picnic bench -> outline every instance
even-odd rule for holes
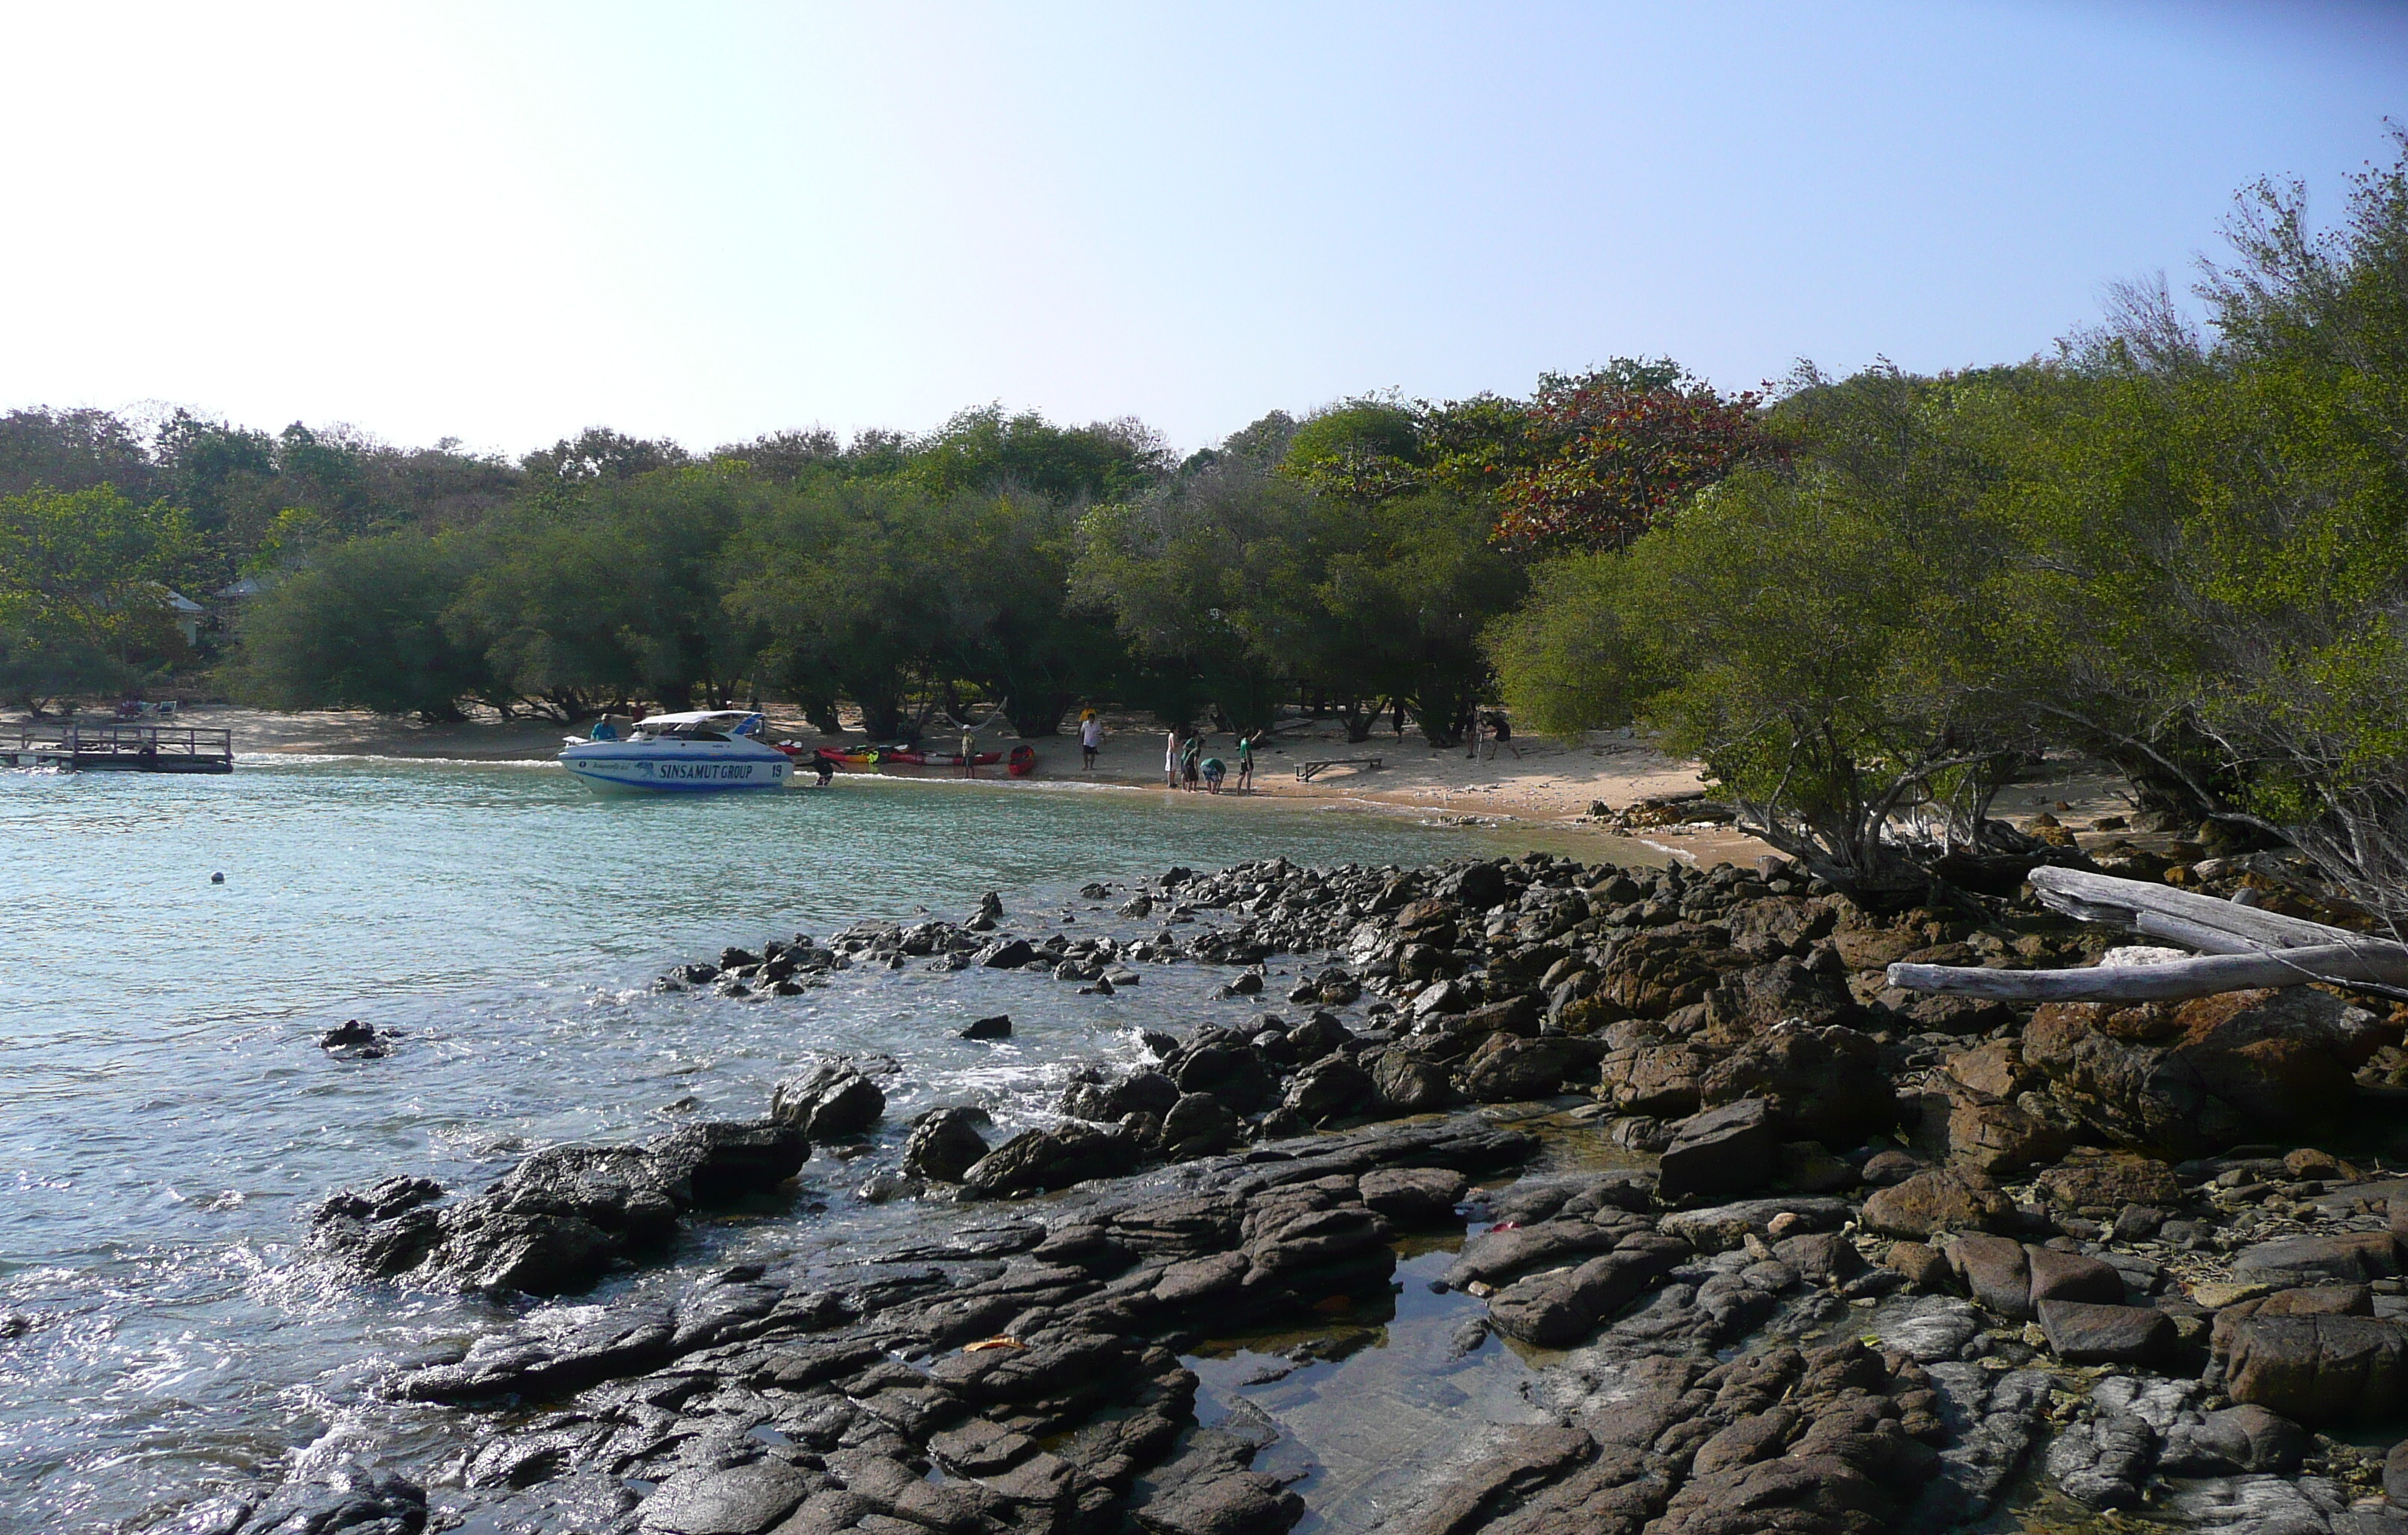
[[[1383,765],[1383,758],[1379,756],[1359,757],[1309,761],[1302,764],[1295,770],[1298,782],[1311,782],[1326,769],[1337,767],[1351,767],[1362,771],[1379,770]]]

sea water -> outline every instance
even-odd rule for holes
[[[1438,825],[1366,811],[1068,785],[841,777],[834,787],[719,796],[599,797],[550,765],[266,757],[221,778],[0,772],[0,1528],[101,1528],[139,1522],[206,1485],[282,1461],[308,1465],[438,1433],[430,1413],[377,1406],[367,1387],[398,1358],[520,1319],[486,1302],[333,1279],[301,1248],[310,1207],[332,1189],[405,1171],[476,1188],[541,1144],[638,1139],[695,1116],[757,1117],[776,1079],[824,1051],[894,1056],[883,1155],[908,1115],[939,1101],[984,1104],[1004,1132],[1043,1120],[1073,1065],[1139,1055],[1135,1032],[1232,1016],[1209,966],[1146,967],[1143,984],[1103,998],[1024,972],[845,971],[801,997],[758,1002],[649,990],[666,966],[801,931],[822,938],[861,917],[967,916],[983,891],[1000,893],[1013,931],[1147,932],[1077,888],[1277,854],[1306,864],[1411,865],[1547,844],[1594,859],[1644,853],[1608,839]],[[820,1155],[791,1216],[697,1231],[668,1272],[623,1283],[666,1284],[734,1252],[787,1252],[856,1222],[913,1220],[909,1202],[874,1211],[854,1198],[860,1169]],[[352,1017],[399,1036],[386,1059],[338,1061],[315,1046],[318,1031]],[[1016,1021],[1009,1044],[972,1044],[953,1037],[968,1019],[1001,1011]]]

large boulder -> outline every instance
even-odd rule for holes
[[[1646,1043],[1611,1052],[1600,1063],[1600,1077],[1607,1095],[1617,1111],[1628,1114],[1665,1117],[1685,1116],[1697,1112],[1701,1103],[1700,1083],[1713,1064],[1708,1056],[1684,1043]]]
[[[1567,1076],[1585,1063],[1584,1054],[1570,1041],[1555,1039],[1528,1040],[1508,1037],[1503,1044],[1477,1054],[1464,1079],[1465,1094],[1476,1102],[1491,1103],[1522,1101],[1550,1097],[1560,1091]]]
[[[1858,1011],[1844,983],[1839,978],[1813,970],[1794,959],[1784,958],[1729,972],[1705,996],[1708,1022],[1718,1039],[1743,1040],[1789,1020],[1800,1021],[1813,1026],[1846,1022]]]
[[[1211,1155],[1230,1149],[1241,1138],[1245,1125],[1234,1111],[1211,1093],[1190,1093],[1182,1095],[1163,1118],[1158,1136],[1159,1148],[1166,1156],[1181,1159]]]
[[[1640,1017],[1661,1018],[1680,1008],[1701,1002],[1728,971],[1747,968],[1754,961],[1727,946],[1723,929],[1682,923],[1630,935],[1616,943],[1604,969],[1599,995]]]
[[[1392,1049],[1380,1054],[1370,1071],[1379,1103],[1384,1109],[1395,1113],[1417,1113],[1442,1108],[1454,1100],[1455,1090],[1447,1069],[1435,1057],[1413,1051]]]
[[[884,1095],[873,1081],[846,1062],[827,1062],[804,1074],[781,1081],[772,1091],[771,1118],[802,1130],[810,1140],[820,1142],[852,1139],[866,1133],[884,1112]]]
[[[2036,1182],[2040,1192],[2053,1204],[2087,1212],[2113,1213],[2128,1204],[2169,1208],[2182,1205],[2186,1195],[2172,1168],[2161,1160],[2128,1155],[2113,1155],[2105,1156],[2086,1156],[2042,1172]]]
[[[2255,1404],[2309,1425],[2336,1425],[2391,1415],[2408,1401],[2408,1328],[2387,1319],[2342,1315],[2252,1317],[2234,1329],[2228,1358],[2227,1391],[2235,1402]]]
[[[1130,1170],[1139,1153],[1126,1132],[1072,1121],[1043,1129],[1030,1130],[1010,1139],[971,1166],[963,1176],[964,1197],[973,1198],[1007,1198],[1066,1188],[1085,1180]]]
[[[1893,1127],[1897,1105],[1888,1078],[1881,1069],[1877,1049],[1869,1038],[1844,1027],[1782,1025],[1738,1051],[1708,1071],[1699,1083],[1701,1100],[1710,1106],[1744,1098],[1763,1098],[1792,1139],[1818,1140],[1828,1145],[1848,1146]]]
[[[1922,1241],[1942,1231],[1974,1232],[1995,1230],[2014,1216],[2014,1203],[1989,1177],[1966,1169],[1930,1169],[1875,1193],[1866,1201],[1860,1217],[1865,1227],[1875,1232]]]
[[[793,1126],[767,1120],[755,1122],[705,1122],[684,1126],[655,1138],[644,1145],[660,1174],[670,1184],[673,1196],[700,1208],[719,1207],[772,1191],[796,1176],[811,1149],[806,1133]]]
[[[2038,1321],[2052,1351],[2065,1363],[2079,1365],[2151,1365],[2159,1361],[2174,1347],[2175,1328],[2171,1315],[2153,1308],[2052,1299],[2037,1303]]]
[[[1770,1183],[1777,1169],[1782,1140],[1770,1104],[1760,1098],[1745,1098],[1700,1112],[1679,1125],[1660,1161],[1659,1197],[1669,1203],[1694,1198],[1725,1198],[1748,1192]]]
[[[2263,1133],[2302,1133],[2320,1126],[2335,1104],[2348,1096],[2353,1073],[2379,1044],[2375,1016],[2316,989],[2296,987],[2225,993],[2177,1003],[2054,1003],[2039,1009],[2022,1040],[2025,1060],[2048,1077],[2050,1093],[2102,1136],[2120,1145],[2182,1156],[2198,1155]]]
[[[1568,1270],[1555,1270],[1512,1283],[1490,1297],[1488,1315],[1493,1326],[1512,1338],[1541,1347],[1561,1348],[1576,1343],[1605,1319],[1657,1283],[1674,1265],[1680,1245],[1653,1238],[1646,1245],[1604,1254]]]
[[[1241,1044],[1215,1042],[1189,1052],[1179,1064],[1173,1077],[1181,1094],[1210,1093],[1241,1113],[1260,1108],[1271,1097],[1276,1084],[1260,1054]]]
[[[983,1110],[950,1105],[932,1110],[919,1117],[906,1141],[903,1154],[903,1169],[908,1175],[938,1182],[959,1183],[989,1149],[977,1126],[989,1121]]]
[[[1377,1095],[1372,1076],[1340,1054],[1328,1054],[1299,1071],[1291,1083],[1283,1103],[1305,1125],[1316,1126],[1365,1112]]]

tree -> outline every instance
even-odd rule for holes
[[[1501,543],[1529,552],[1555,552],[1626,546],[1681,501],[1743,466],[1772,460],[1780,451],[1757,421],[1763,396],[1751,391],[1726,396],[1664,361],[1650,365],[1625,361],[1580,376],[1544,375],[1527,411],[1527,451],[1501,473],[1498,493],[1505,508],[1496,533]]]
[[[873,739],[914,736],[934,708],[939,689],[931,652],[948,618],[938,601],[945,552],[924,537],[927,498],[897,481],[805,481],[756,503],[724,556],[724,611],[744,626],[756,649],[756,667],[766,686],[798,700],[824,728],[832,728],[838,697],[854,701]]]
[[[751,661],[752,647],[722,608],[725,547],[763,492],[754,481],[724,466],[663,468],[630,479],[596,476],[527,501],[489,524],[475,541],[479,561],[450,620],[464,643],[476,643],[507,686],[568,718],[604,705],[649,697],[672,710],[687,708],[697,695],[724,707]]]
[[[37,489],[0,498],[0,643],[7,651],[0,667],[0,691],[32,710],[70,693],[111,691],[131,683],[147,669],[170,664],[185,653],[167,603],[167,587],[194,559],[198,547],[182,511],[163,504],[136,505],[108,484],[73,492]]]
[[[72,492],[111,484],[131,500],[143,504],[161,499],[166,488],[136,430],[114,413],[90,409],[57,410],[36,407],[0,414],[0,495],[15,495],[37,488]]]
[[[261,707],[284,710],[357,708],[434,721],[457,720],[466,700],[498,701],[506,696],[477,645],[461,641],[446,619],[466,585],[470,562],[458,538],[404,530],[342,542],[318,552],[308,566],[279,578],[243,614],[239,650],[229,674],[235,696]]]
[[[1063,506],[1123,499],[1144,492],[1169,471],[1169,454],[1158,434],[1133,419],[1073,427],[1054,426],[1034,411],[1007,416],[998,405],[959,412],[937,432],[912,445],[910,461],[900,472],[936,502],[969,493],[1024,492]]]
[[[1794,462],[1746,470],[1694,496],[1617,553],[1588,553],[1540,569],[1533,604],[1492,633],[1490,645],[1512,702],[1558,732],[1637,720],[1670,751],[1693,757],[1739,802],[1744,825],[1825,878],[1869,896],[1917,887],[1942,863],[2016,851],[1987,805],[2033,735],[2021,710],[2013,651],[2000,647],[1997,608],[2017,572],[1992,524],[2003,482],[1996,440],[2016,397],[2014,376],[1919,381],[1883,366],[1836,385],[1818,380],[1792,396]]]

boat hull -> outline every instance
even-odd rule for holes
[[[595,743],[570,748],[560,754],[561,765],[591,788],[605,792],[703,794],[782,789],[793,768],[784,754],[746,741],[744,750],[665,750],[640,743]]]

